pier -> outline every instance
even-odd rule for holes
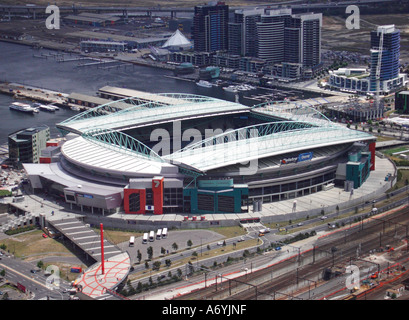
[[[39,88],[28,86],[22,84],[14,83],[2,82],[0,85],[0,93],[11,95],[16,98],[20,98],[25,99],[47,103],[54,103],[60,106],[66,106],[68,94],[51,90]]]

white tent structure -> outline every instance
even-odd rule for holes
[[[184,36],[180,30],[176,30],[172,36],[168,39],[162,47],[167,49],[171,51],[176,51],[188,49],[192,47],[192,45],[190,41]]]

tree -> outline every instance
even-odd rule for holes
[[[151,260],[153,256],[153,250],[152,246],[149,246],[147,249],[148,259]]]
[[[192,246],[193,242],[189,239],[187,242],[187,246],[190,247]]]
[[[177,270],[177,276],[180,277],[181,277],[183,273],[181,269],[179,267]]]
[[[44,263],[40,260],[39,262],[38,260],[37,267],[41,269],[42,268],[44,267]]]
[[[137,251],[137,255],[138,263],[140,263],[142,259],[142,255],[139,249]]]
[[[172,249],[175,251],[179,250],[178,249],[178,245],[175,243],[172,244]]]
[[[161,263],[160,261],[155,261],[153,264],[152,270],[157,270],[159,271]]]

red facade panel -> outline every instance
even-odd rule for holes
[[[49,157],[40,157],[39,162],[40,163],[51,163],[51,158]]]
[[[162,177],[158,178],[153,178],[152,181],[153,201],[154,207],[154,214],[163,214],[163,197],[164,183],[164,179],[165,178]]]
[[[124,210],[126,214],[145,214],[146,200],[146,190],[144,189],[124,189]],[[139,194],[139,210],[134,210],[130,205],[130,197],[132,198],[133,194],[134,196],[135,194]]]

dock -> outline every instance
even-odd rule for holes
[[[37,101],[49,104],[54,103],[60,106],[66,106],[68,94],[56,91],[34,87],[17,83],[0,82],[0,93],[11,95],[16,98],[26,99],[30,100]]]

